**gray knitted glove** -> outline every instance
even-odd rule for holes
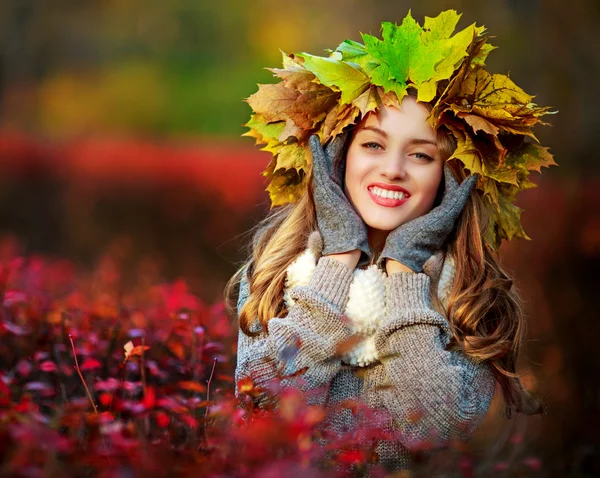
[[[405,265],[415,272],[422,272],[422,266],[434,253],[441,249],[447,237],[453,229],[480,174],[469,175],[459,186],[452,173],[447,163],[444,166],[445,190],[441,204],[433,209],[428,213],[399,226],[388,235],[384,248],[378,262],[380,263],[386,258],[395,260]]]
[[[370,259],[371,254],[368,242],[366,225],[345,196],[343,189],[343,179],[336,167],[345,161],[340,156],[344,151],[345,142],[349,140],[349,131],[339,135],[330,142],[324,152],[317,135],[312,135],[309,140],[312,155],[314,198],[318,228],[322,235],[324,244],[323,255],[346,252],[359,249]]]

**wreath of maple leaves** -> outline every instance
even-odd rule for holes
[[[531,171],[557,164],[546,147],[540,146],[531,129],[536,124],[547,125],[539,117],[552,113],[549,107],[540,107],[506,75],[489,73],[485,68],[486,57],[495,47],[488,43],[484,27],[473,24],[453,35],[460,16],[455,10],[447,10],[434,18],[426,17],[422,28],[412,17],[410,11],[400,26],[387,22],[382,23],[382,39],[362,33],[364,44],[346,39],[325,58],[308,54],[283,54],[283,69],[268,68],[281,82],[259,85],[258,91],[246,99],[253,111],[244,136],[254,137],[273,157],[263,174],[268,178],[271,207],[296,202],[306,189],[306,177],[312,161],[307,141],[312,134],[318,134],[323,145],[369,113],[383,106],[399,106],[409,87],[417,90],[417,100],[432,106],[428,121],[435,130],[443,126],[456,138],[457,148],[448,161],[456,161],[471,174],[481,174],[476,187],[482,196],[490,217],[490,224],[484,240],[496,251],[503,239],[509,240],[516,236],[529,239],[520,223],[521,208],[514,204],[517,192],[537,186],[528,179]]]

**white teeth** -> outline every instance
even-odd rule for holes
[[[406,195],[405,193],[399,191],[395,191],[387,190],[377,187],[373,187],[372,189],[371,187],[371,192],[376,195],[383,198],[398,199],[398,200],[403,199],[407,196]]]

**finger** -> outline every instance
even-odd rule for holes
[[[345,150],[345,146],[350,136],[349,132],[347,131],[342,133],[333,139],[328,145],[325,150],[332,172],[332,178],[340,187],[343,182],[345,163],[343,156]]]
[[[446,162],[444,166],[445,191],[444,196],[448,195],[454,191],[458,189],[458,183],[454,177],[452,170],[447,162]]]
[[[478,174],[474,174],[469,176],[463,181],[455,194],[456,200],[452,208],[456,213],[457,216],[462,212],[471,193],[473,188],[475,185],[479,176]]]
[[[312,156],[313,168],[313,176],[318,177],[324,175],[331,175],[332,170],[328,160],[320,142],[318,135],[314,134],[309,138],[309,143]]]
[[[348,137],[349,132],[347,131],[336,136],[326,147],[325,151],[328,157],[332,160],[336,158],[340,153],[343,149],[345,143]]]
[[[466,196],[470,195],[476,184],[480,174],[476,173],[469,176],[461,183],[460,187],[461,191],[464,191]]]

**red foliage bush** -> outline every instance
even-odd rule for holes
[[[240,397],[234,397],[233,375],[237,329],[221,303],[208,307],[189,291],[184,281],[121,290],[118,270],[107,266],[106,258],[92,274],[77,272],[72,264],[38,258],[2,257],[0,265],[0,476],[83,476],[88,477],[157,476],[363,476],[367,469],[371,476],[385,476],[386,470],[376,463],[376,441],[391,438],[381,431],[377,414],[358,402],[338,404],[364,418],[360,427],[340,437],[329,435],[325,425],[328,410],[306,405],[299,391],[289,387],[278,393],[278,408],[260,409],[254,405],[253,395],[269,392],[255,389],[251,382],[239,382]],[[469,477],[474,466],[465,456],[464,448],[459,444],[452,449],[454,468]]]

